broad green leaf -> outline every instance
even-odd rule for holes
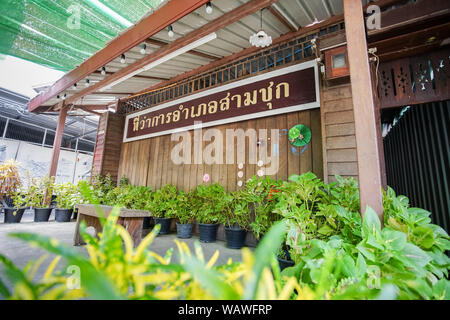
[[[269,265],[271,260],[271,256],[276,254],[276,253],[280,247],[286,232],[286,223],[282,221],[277,223],[272,226],[269,231],[264,237],[256,249],[254,253],[254,259],[255,263],[252,269],[249,281],[246,284],[244,291],[244,299],[247,300],[254,299],[256,295],[257,291],[258,281],[264,268]]]

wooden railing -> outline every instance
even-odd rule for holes
[[[290,64],[296,64],[303,60],[308,60],[313,58],[313,52],[311,40],[315,38],[319,38],[343,30],[345,26],[342,22],[321,29],[311,33],[262,50],[257,53],[246,56],[197,76],[186,79],[168,86],[135,96],[120,100],[118,113],[125,114],[153,106],[209,88],[215,87],[266,71],[272,69]]]

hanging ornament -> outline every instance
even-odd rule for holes
[[[306,145],[310,142],[311,138],[311,133],[310,129],[306,126],[301,124],[298,124],[290,129],[289,132],[289,140],[291,144],[297,147],[301,147]]]
[[[261,11],[260,26],[260,30],[255,34],[252,35],[249,40],[252,45],[258,47],[266,47],[272,44],[272,37],[268,35],[267,34],[263,29],[262,24],[262,10]]]

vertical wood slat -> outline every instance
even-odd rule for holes
[[[256,145],[249,145],[249,139],[246,137],[246,148],[245,161],[243,169],[238,169],[237,156],[237,139],[233,142],[226,139],[226,129],[234,130],[240,128],[245,131],[250,128],[255,130],[268,129],[267,140],[263,142],[263,148],[267,148],[267,154],[270,158],[274,153],[270,129],[280,129],[279,146],[279,171],[271,178],[286,180],[291,174],[301,174],[311,169],[319,178],[323,176],[321,149],[322,147],[320,109],[313,109],[254,120],[243,121],[215,127],[223,134],[223,160],[225,164],[216,165],[195,164],[194,131],[189,131],[191,139],[191,164],[174,165],[170,157],[172,149],[179,141],[171,142],[171,135],[166,135],[123,144],[121,155],[120,173],[128,177],[132,183],[150,186],[154,189],[160,188],[167,184],[174,184],[180,189],[188,191],[203,183],[203,177],[205,173],[210,173],[210,183],[217,182],[222,185],[229,191],[238,189],[237,183],[240,179],[244,185],[247,180],[256,175],[260,168],[255,164],[249,164],[249,151],[251,147],[259,157],[260,153]],[[311,128],[313,138],[307,147],[311,151],[300,154],[301,148],[296,148],[296,153],[292,152],[287,133],[290,128],[297,124],[304,124]],[[226,164],[226,150],[227,144],[234,149],[234,164]],[[201,153],[209,142],[202,142],[202,149],[196,151]],[[237,177],[238,171],[243,171],[245,175],[241,178]],[[262,160],[267,163],[267,158]]]

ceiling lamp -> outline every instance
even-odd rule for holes
[[[206,5],[206,12],[207,14],[211,14],[213,11],[212,7],[211,2],[208,2]]]
[[[268,35],[267,34],[263,29],[262,26],[262,14],[263,8],[261,11],[261,20],[260,29],[257,33],[252,35],[249,40],[252,45],[258,47],[266,47],[272,44],[272,37]]]
[[[65,92],[62,98],[62,100],[66,100],[67,95],[66,94]]]
[[[89,87],[90,85],[90,80],[88,79],[86,79],[85,83],[85,87]]]
[[[173,27],[170,25],[168,28],[168,34],[169,38],[173,38],[174,36]]]
[[[121,57],[121,61],[120,59],[121,64],[125,64],[126,60],[125,54],[122,54]]]
[[[101,74],[104,75],[106,74],[106,68],[103,66],[101,69]]]
[[[147,46],[144,42],[142,45],[142,47],[140,51],[141,54],[144,55],[146,54],[146,50]]]
[[[77,87],[77,83],[74,83],[73,85],[73,89],[75,89],[76,91]]]

